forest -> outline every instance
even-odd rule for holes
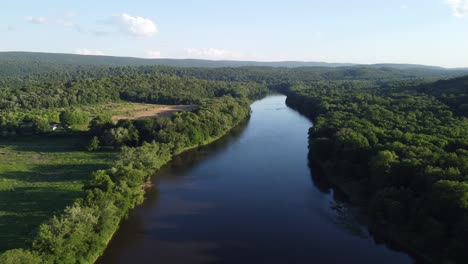
[[[33,57],[21,61],[12,57],[0,61],[0,136],[7,141],[33,137],[41,139],[72,137],[84,138],[86,143],[79,147],[91,153],[112,152],[117,156],[107,167],[94,170],[86,180],[80,196],[71,204],[38,226],[29,247],[6,250],[0,257],[0,263],[90,263],[101,255],[109,240],[129,211],[144,200],[144,185],[156,171],[182,151],[215,141],[250,115],[250,103],[272,91],[286,94],[288,104],[313,120],[314,125],[309,132],[309,160],[323,169],[332,182],[346,193],[351,201],[359,206],[368,218],[371,229],[410,249],[430,262],[449,261],[462,264],[468,257],[465,246],[468,242],[468,82],[467,71],[420,67],[372,66],[315,67],[228,67],[216,68],[126,64],[118,63],[60,64],[56,61],[46,62]],[[169,116],[113,122],[109,113],[101,110],[103,105],[121,102],[197,105],[196,110],[179,112]],[[0,192],[15,192],[13,187]]]
[[[467,259],[466,246],[468,242],[468,120],[464,111],[468,88],[465,77],[448,81],[442,81],[427,85],[405,86],[388,85],[378,86],[360,82],[319,82],[292,86],[288,93],[288,103],[314,119],[314,125],[309,132],[309,157],[312,163],[318,164],[330,179],[346,193],[352,201],[362,206],[374,231],[395,241],[437,263],[453,262],[462,263]]]
[[[251,100],[264,96],[268,91],[266,86],[255,83],[228,82],[205,80],[158,73],[153,74],[137,73],[107,75],[78,77],[59,72],[14,78],[6,77],[1,80],[2,104],[0,112],[1,120],[0,128],[4,139],[16,141],[25,138],[48,139],[51,143],[57,138],[88,138],[88,142],[80,147],[91,152],[118,151],[117,158],[109,164],[110,169],[100,169],[93,172],[84,185],[83,191],[73,203],[38,227],[37,232],[29,247],[7,250],[0,257],[0,263],[92,263],[101,254],[120,222],[132,208],[143,201],[144,185],[157,170],[181,152],[216,140],[249,116]],[[113,122],[109,113],[101,110],[103,105],[119,102],[137,102],[167,104],[192,104],[198,107],[193,111],[185,111],[167,116]],[[20,192],[20,188],[16,189],[14,185],[0,189],[10,196]],[[54,186],[45,184],[47,189]]]
[[[186,112],[167,117],[140,121],[135,123],[123,121],[115,126],[99,118],[91,121],[91,131],[94,136],[90,143],[94,150],[101,145],[97,135],[102,139],[102,146],[111,145],[120,149],[119,155],[109,170],[98,170],[92,173],[92,178],[84,185],[85,196],[77,200],[60,214],[53,217],[39,227],[38,233],[34,239],[30,250],[16,249],[6,251],[2,256],[2,262],[7,263],[93,263],[105,248],[109,240],[118,227],[120,222],[132,208],[142,202],[144,198],[143,185],[158,169],[171,160],[173,156],[188,148],[195,147],[209,142],[221,136],[244,119],[249,115],[249,101],[245,98],[236,99],[228,96],[210,100],[202,104],[196,113]]]

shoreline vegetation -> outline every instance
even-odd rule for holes
[[[2,78],[3,96],[0,102],[0,132],[3,138],[21,138],[33,136],[65,137],[70,134],[88,137],[89,145],[82,147],[91,152],[103,149],[119,151],[115,160],[107,170],[101,169],[93,172],[90,180],[85,182],[82,196],[39,227],[30,247],[11,249],[0,254],[0,263],[93,263],[102,253],[127,212],[145,199],[142,187],[155,172],[179,153],[215,141],[248,117],[250,113],[250,100],[264,96],[269,92],[267,86],[251,82],[229,82],[208,80],[149,72],[139,72],[132,68],[119,69],[117,74],[108,74],[113,70],[102,68],[103,72],[92,70],[85,70],[72,77],[66,73],[53,73],[22,78]],[[116,124],[106,108],[109,104],[129,105],[131,109],[124,111],[134,115],[141,106],[133,103],[176,105],[187,105],[188,110],[171,114],[119,120]]]
[[[72,205],[67,207],[62,214],[55,216],[46,223],[41,226],[31,249],[16,249],[7,251],[1,255],[1,263],[93,263],[100,257],[119,226],[121,220],[125,218],[128,212],[144,200],[143,186],[156,171],[170,161],[172,157],[190,149],[209,144],[217,140],[227,133],[250,115],[250,101],[245,98],[235,99],[229,96],[211,99],[201,105],[197,113],[187,112],[175,113],[172,118],[163,117],[148,119],[142,122],[174,122],[189,123],[197,119],[197,123],[192,130],[181,133],[171,141],[162,143],[157,141],[145,142],[140,146],[134,147],[123,146],[117,159],[110,170],[98,170],[93,173],[93,179],[86,184],[87,194],[85,198],[76,200]],[[157,130],[163,132],[168,132],[170,125],[166,124]],[[141,122],[140,119],[133,122]]]
[[[468,242],[468,124],[467,83],[466,70],[408,68],[402,69],[389,66],[361,66],[330,68],[280,68],[258,67],[224,68],[182,68],[162,66],[132,66],[122,67],[69,64],[39,63],[29,59],[19,63],[14,61],[0,62],[0,136],[5,139],[49,136],[53,137],[82,136],[89,140],[88,151],[105,150],[120,151],[110,170],[96,170],[84,188],[84,195],[40,227],[30,248],[9,250],[0,255],[0,263],[88,263],[102,252],[111,236],[126,213],[143,199],[142,186],[150,175],[178,153],[214,141],[248,116],[250,101],[275,90],[286,94],[288,103],[313,120],[315,125],[309,132],[309,159],[317,161],[328,175],[333,175],[338,183],[371,220],[369,226],[388,231],[388,235],[404,241],[416,252],[428,252],[432,262],[464,263],[468,257],[465,247]],[[170,116],[147,117],[112,122],[112,105],[131,105],[125,112],[132,114],[136,104],[185,105],[197,106],[192,112],[177,112]],[[19,176],[11,174],[12,179]]]
[[[468,168],[462,161],[468,160],[467,143],[468,122],[464,116],[456,116],[448,106],[423,93],[416,93],[410,88],[390,91],[382,88],[378,92],[374,88],[359,84],[334,82],[323,84],[295,85],[288,90],[287,105],[297,110],[311,119],[315,125],[309,129],[309,161],[320,168],[329,182],[345,194],[352,204],[358,206],[371,233],[391,242],[424,263],[461,263],[466,257],[466,244],[468,236],[466,195],[468,187],[463,178]],[[327,90],[323,89],[322,85],[327,85]],[[408,118],[414,115],[414,119]]]
[[[169,160],[163,164],[151,174],[147,178],[141,189],[144,195],[147,189],[152,187],[154,184],[151,179],[157,173],[159,169],[171,161],[175,157],[179,155],[194,149],[211,144],[221,139],[225,136],[232,130],[236,128],[239,124],[249,118],[249,114],[242,119],[225,130],[217,136],[213,137],[207,139],[201,143],[184,148],[175,153],[172,154],[171,160]],[[105,243],[106,245],[98,256],[97,255],[91,263],[95,263],[102,255],[110,242],[113,238],[115,234],[119,229],[118,226],[108,238]],[[144,198],[135,205],[135,207],[139,205],[144,202]],[[120,227],[120,222],[119,225]]]

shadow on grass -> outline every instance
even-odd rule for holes
[[[101,169],[105,169],[110,166],[102,163],[94,163],[88,164],[84,164],[39,164],[35,165],[28,171],[12,171],[0,173],[0,178],[26,182],[31,183],[47,182],[48,183],[56,182],[77,181],[84,181],[89,179],[91,172]]]
[[[7,147],[11,150],[21,152],[25,151],[32,152],[30,151],[39,152],[59,152],[80,151],[84,151],[86,146],[89,142],[89,138],[85,136],[80,136],[72,135],[67,137],[63,136],[32,136],[15,138],[7,139],[0,139],[0,148]]]
[[[0,192],[0,211],[3,211],[0,215],[0,252],[10,249],[22,247],[29,247],[33,239],[37,233],[38,228],[40,224],[48,220],[53,214],[58,213],[64,208],[76,199],[84,195],[83,191],[73,191],[69,189],[56,188],[52,187],[20,187],[13,190]]]
[[[13,140],[0,139],[0,165],[2,165],[0,173],[0,251],[21,247],[29,247],[37,232],[39,225],[59,213],[67,206],[72,204],[75,199],[85,195],[81,188],[82,184],[90,178],[91,172],[101,169],[109,168],[115,158],[115,152],[98,152],[94,153],[84,152],[80,146],[88,141],[86,137],[39,137],[35,136]]]

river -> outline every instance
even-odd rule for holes
[[[411,257],[375,240],[340,201],[339,196],[318,176],[311,172],[307,160],[307,134],[311,121],[285,105],[285,95],[272,95],[252,103],[251,118],[222,139],[210,145],[184,153],[177,157],[154,177],[155,187],[148,192],[146,201],[132,212],[111,241],[103,257],[99,258],[98,263],[155,263],[159,264],[228,263],[415,263]]]

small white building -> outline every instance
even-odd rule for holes
[[[59,124],[55,123],[51,123],[50,126],[51,130],[54,131],[58,128]]]

